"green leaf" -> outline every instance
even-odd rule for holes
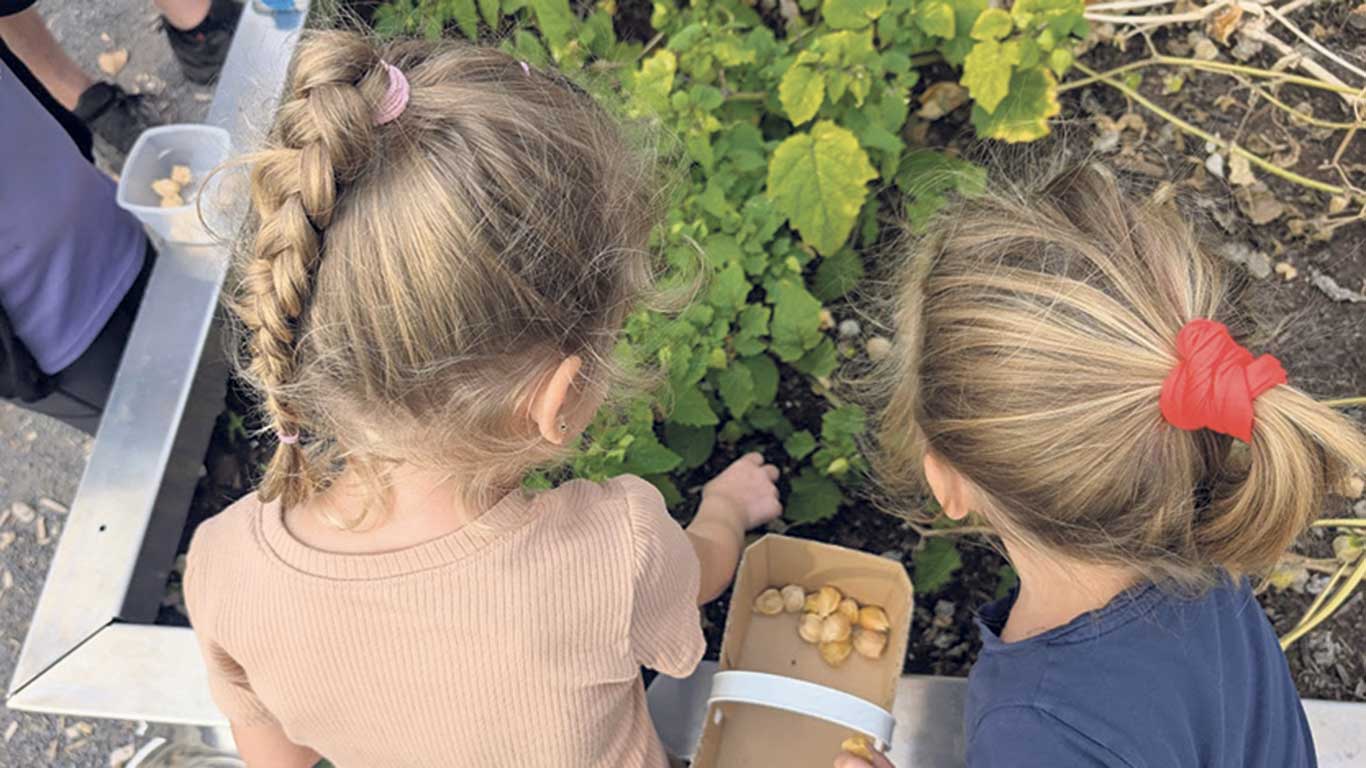
[[[777,365],[770,356],[763,353],[748,357],[741,358],[737,361],[748,369],[753,383],[754,401],[756,405],[765,406],[774,402],[777,394],[779,382],[779,371]]]
[[[706,426],[713,426],[719,423],[719,419],[712,409],[706,397],[695,385],[684,389],[678,393],[670,418],[673,422],[687,426],[701,427]]]
[[[955,36],[955,17],[954,10],[951,4],[942,0],[932,0],[919,6],[915,14],[915,22],[920,29],[929,35],[950,39]]]
[[[997,572],[998,582],[994,594],[994,599],[1000,599],[1007,596],[1010,592],[1018,583],[1018,576],[1013,568],[1009,564],[1001,565]]]
[[[668,50],[659,50],[643,62],[638,72],[634,73],[632,96],[637,103],[646,107],[648,111],[657,114],[666,112],[669,107],[669,97],[673,87],[677,66],[676,54]]]
[[[815,57],[808,51],[797,58],[784,74],[779,84],[778,92],[780,101],[791,122],[795,125],[800,125],[810,120],[817,114],[825,96],[825,76],[811,64],[806,56]]]
[[[948,63],[955,66],[961,66],[976,42],[971,38],[970,31],[977,18],[988,7],[988,0],[952,0],[955,18],[955,33],[953,38],[940,46],[940,51]]]
[[[847,294],[864,276],[864,267],[860,255],[852,249],[846,247],[821,261],[813,278],[812,291],[817,298],[824,302],[830,302]]]
[[[1048,62],[1049,67],[1056,76],[1060,78],[1065,74],[1071,66],[1074,60],[1074,56],[1071,50],[1064,48],[1055,48],[1050,52]]]
[[[495,31],[498,29],[501,19],[500,0],[478,0],[478,6],[482,17],[485,23],[490,29]]]
[[[971,30],[971,36],[974,40],[983,41],[1000,41],[1010,34],[1014,25],[1009,13],[999,8],[988,8],[979,15]]]
[[[847,239],[867,195],[866,184],[878,175],[852,133],[830,121],[820,121],[807,133],[794,134],[782,142],[773,153],[768,167],[767,194],[789,219],[805,241],[822,254],[834,253]]]
[[[967,87],[977,106],[990,115],[1010,91],[1012,67],[1020,61],[1020,50],[1018,44],[989,41],[981,41],[972,49],[964,63],[961,84]]]
[[[833,444],[846,443],[863,433],[866,429],[867,415],[862,407],[854,405],[845,405],[833,409],[822,415],[822,441]]]
[[[956,546],[947,537],[938,537],[925,540],[925,547],[914,554],[912,579],[916,590],[923,596],[935,593],[948,584],[953,574],[961,568],[962,562]]]
[[[790,480],[790,490],[785,507],[784,518],[794,524],[815,522],[834,516],[838,511],[842,498],[841,491],[834,481],[820,474],[810,467],[806,467],[801,473]]]
[[[569,0],[530,0],[530,4],[535,14],[538,28],[552,50],[558,53],[570,40],[576,19],[570,7]]]
[[[862,29],[878,18],[886,9],[888,0],[824,0],[822,8],[822,16],[827,24],[833,29]]]
[[[824,336],[820,329],[820,302],[808,292],[804,286],[794,280],[785,280],[775,285],[771,296],[774,306],[770,330],[772,338],[772,351],[784,362],[793,362],[801,358],[810,348],[815,346]]]
[[[713,276],[709,289],[707,303],[719,308],[737,309],[743,306],[752,286],[746,276],[742,267],[737,263],[732,263]]]
[[[683,463],[682,457],[659,442],[651,433],[648,437],[638,436],[628,448],[623,470],[629,473],[639,475],[663,474],[675,469]]]
[[[684,497],[672,479],[666,475],[652,475],[644,478],[658,489],[663,497],[667,507],[673,508],[683,503]]]
[[[716,374],[717,390],[722,400],[737,419],[743,417],[745,411],[755,403],[753,378],[748,368],[738,363],[733,363]]]
[[[815,437],[807,430],[801,430],[788,437],[783,444],[785,450],[794,461],[799,461],[814,451],[817,445]]]
[[[767,348],[767,344],[761,339],[769,333],[769,320],[771,311],[768,307],[760,305],[749,305],[742,310],[739,317],[739,329],[733,341],[735,349],[739,354],[749,356],[758,354]]]
[[[479,17],[477,8],[474,0],[446,0],[450,13],[455,19],[459,28],[466,38],[472,41],[478,41],[478,25]]]
[[[712,427],[691,427],[668,421],[664,427],[664,442],[672,450],[681,456],[683,469],[694,469],[704,464],[712,454],[716,440],[716,430]]]
[[[793,364],[793,367],[802,372],[818,378],[829,376],[838,366],[839,360],[837,350],[832,340],[827,337],[821,339],[819,343]]]
[[[986,138],[999,139],[1011,143],[1035,140],[1049,134],[1048,119],[1058,114],[1061,109],[1056,96],[1056,81],[1050,71],[1036,68],[1014,73],[1010,81],[1008,95],[1000,102],[994,112],[988,113],[978,104],[972,109],[972,121],[979,135]]]

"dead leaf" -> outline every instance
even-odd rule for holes
[[[109,756],[109,764],[110,768],[121,768],[135,755],[136,749],[132,742],[113,751]]]
[[[1234,195],[1239,207],[1252,223],[1258,225],[1267,224],[1281,217],[1285,210],[1285,206],[1263,182],[1256,182],[1251,185],[1237,189]]]
[[[1254,184],[1257,180],[1251,169],[1250,162],[1244,155],[1234,153],[1229,156],[1229,173],[1228,178],[1231,184],[1238,186],[1248,186]]]
[[[36,513],[32,507],[22,502],[15,502],[10,506],[10,511],[14,518],[21,523],[26,524],[30,523],[34,520]]]
[[[943,117],[968,102],[968,91],[956,82],[947,80],[931,84],[919,98],[922,105],[921,109],[917,112],[917,116],[927,120],[935,120]]]
[[[1231,35],[1236,29],[1244,13],[1240,5],[1234,4],[1228,6],[1222,11],[1214,15],[1210,20],[1207,28],[1210,36],[1221,44],[1227,46]]]
[[[127,64],[129,57],[128,50],[121,48],[112,51],[99,54],[97,58],[98,66],[101,71],[110,76],[116,76]]]
[[[1335,214],[1340,213],[1346,209],[1350,201],[1348,196],[1344,194],[1332,196],[1329,201],[1328,210],[1330,214]]]

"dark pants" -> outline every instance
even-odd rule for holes
[[[21,407],[59,420],[92,435],[96,432],[155,259],[155,253],[149,245],[143,266],[137,278],[100,333],[81,356],[70,365],[51,377],[55,387],[47,396],[32,402],[15,402]]]

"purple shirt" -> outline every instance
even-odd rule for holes
[[[74,362],[95,339],[136,278],[145,257],[146,240],[138,220],[115,205],[115,184],[82,157],[66,133],[6,66],[0,62],[0,303],[16,333],[44,372],[54,374]]]

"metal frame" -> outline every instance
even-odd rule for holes
[[[215,420],[222,406],[227,369],[216,322],[219,295],[228,267],[228,251],[224,246],[167,244],[160,249],[90,456],[6,696],[10,709],[202,725],[222,725],[225,721],[209,697],[205,672],[191,630],[153,624]],[[257,146],[283,86],[287,69],[309,9],[309,0],[295,0],[295,12],[270,15],[246,2],[206,123],[228,129],[237,152]]]

